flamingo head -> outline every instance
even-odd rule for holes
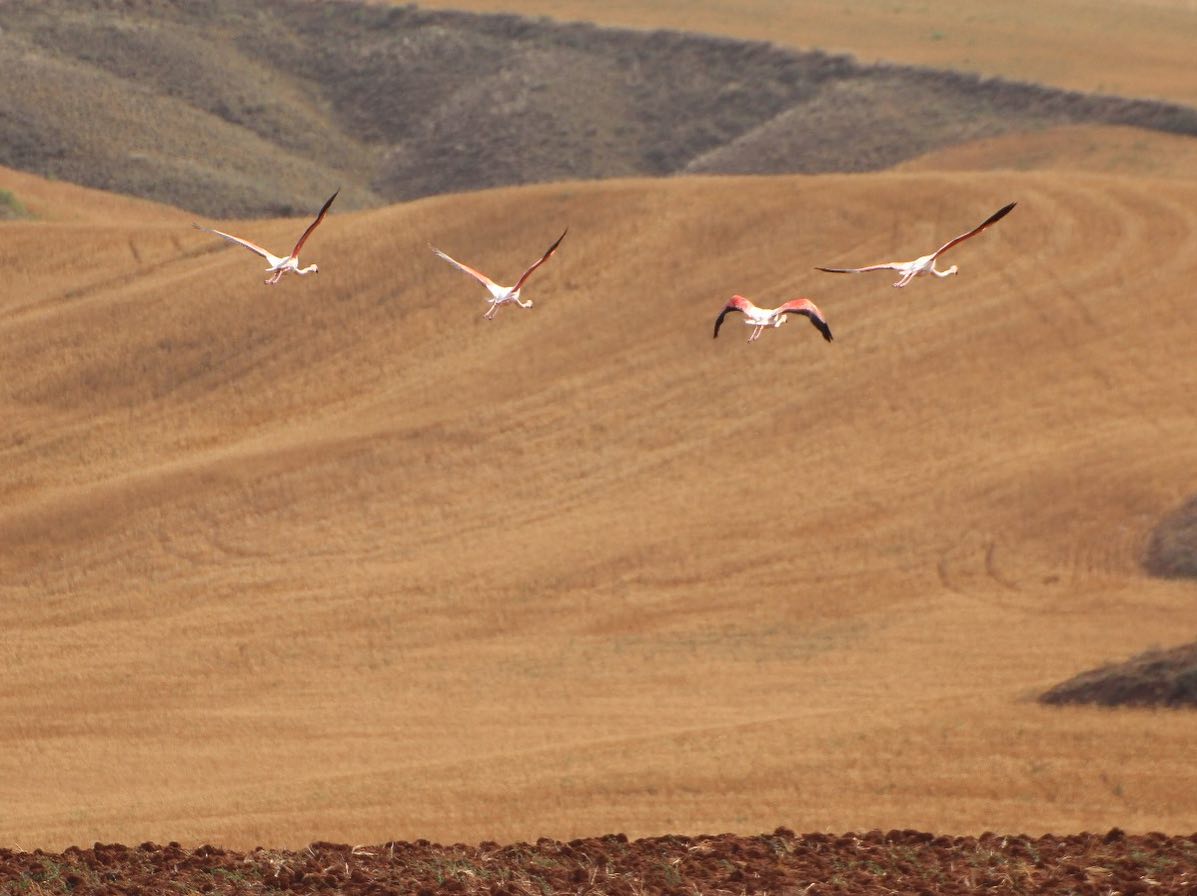
[[[319,273],[319,269],[317,264],[313,263],[302,269],[301,273],[306,274],[315,273]]]
[[[944,276],[954,275],[958,273],[958,269],[957,265],[953,264],[948,268],[944,272]]]

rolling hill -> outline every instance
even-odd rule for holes
[[[2,445],[0,537],[6,637],[0,640],[0,841],[26,847],[171,838],[241,847],[425,837],[443,842],[730,830],[916,828],[939,831],[1188,830],[1197,816],[1193,714],[1043,707],[1035,695],[1078,670],[1192,636],[1193,584],[1147,576],[1139,559],[1155,522],[1190,494],[1196,421],[1191,288],[1197,269],[1197,183],[1191,178],[1043,170],[606,180],[504,188],[330,215],[306,250],[322,274],[265,288],[257,259],[191,229],[182,211],[4,171],[0,181],[39,217],[0,224]],[[1012,215],[956,252],[961,276],[894,291],[885,275],[833,278],[811,268],[917,254],[1015,199]],[[427,240],[500,278],[514,274],[568,223],[570,236],[528,288],[536,308],[483,321],[480,288],[430,254]],[[713,318],[732,291],[767,303],[806,293],[829,315],[833,344],[798,320],[749,346],[739,325],[711,340]],[[267,245],[288,244],[304,221],[273,218],[228,225]]]
[[[342,208],[362,208],[428,195],[534,182],[685,173],[774,173],[878,170],[962,142],[1078,124],[1125,126],[1197,135],[1197,109],[1173,102],[1074,92],[1011,80],[899,64],[862,64],[847,56],[674,31],[643,31],[401,6],[306,0],[141,0],[112,9],[74,0],[8,0],[0,42],[0,164],[218,216],[274,216],[307,214],[339,184]]]
[[[1175,695],[1157,673],[1192,666],[1191,560],[1197,179],[1191,17],[1177,1],[896,4],[849,10],[829,1],[513,5],[591,24],[360,3],[133,0],[122,5],[8,0],[0,33],[0,161],[42,175],[0,167],[0,452],[0,590],[0,847],[57,849],[98,840],[212,842],[236,849],[344,840],[346,881],[354,844],[425,838],[447,842],[767,830],[984,832],[1193,831],[1197,814],[1193,713],[1083,705],[1113,688]],[[244,216],[227,227],[269,246],[289,246],[334,183],[344,194],[304,253],[323,273],[267,289],[258,260],[190,227],[195,215]],[[960,277],[893,290],[885,274],[834,278],[812,268],[918,255],[1012,200],[1013,214],[954,253]],[[516,274],[568,224],[570,236],[527,289],[537,307],[482,321],[481,289],[428,252],[428,241],[502,279]],[[828,345],[801,319],[750,344],[735,318],[712,340],[714,317],[733,291],[769,304],[806,293],[826,311],[836,338]],[[504,0],[459,0],[478,11],[511,12]],[[706,29],[716,37],[623,27]]]
[[[916,2],[846,4],[839,0],[659,0],[649,2],[574,0],[427,0],[420,6],[490,13],[513,13],[565,22],[580,20],[621,28],[684,30],[750,41],[767,41],[790,47],[852,54],[861,61],[877,61],[1040,83],[1074,91],[1158,98],[1197,108],[1197,70],[1190,64],[1197,31],[1190,0],[1110,0],[1099,5],[1080,0],[920,0]],[[403,5],[402,0],[374,0],[382,4]]]

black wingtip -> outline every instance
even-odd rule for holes
[[[717,318],[714,324],[713,338],[717,338],[726,313],[725,309]]]
[[[325,213],[331,206],[333,202],[338,196],[341,188],[339,186],[336,191],[328,198],[322,207],[320,213],[321,214]]]
[[[1000,209],[996,212],[986,221],[986,225],[991,224],[999,220],[1008,214],[1017,204],[1017,202],[1011,202]]]

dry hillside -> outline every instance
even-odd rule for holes
[[[1197,66],[1191,64],[1197,29],[1192,0],[1035,0],[927,0],[887,3],[845,3],[841,0],[502,0],[425,0],[421,6],[551,17],[559,21],[585,20],[608,26],[648,29],[677,29],[853,55],[864,62],[881,61],[966,72],[1051,85],[1070,90],[1164,99],[1197,107]],[[373,0],[400,6],[405,0]]]
[[[150,198],[211,215],[281,215],[306,213],[339,185],[343,210],[439,193],[523,183],[673,173],[763,173],[877,170],[964,141],[1080,123],[1127,126],[1197,135],[1197,110],[1182,105],[1062,91],[1032,84],[908,66],[860,64],[850,57],[696,34],[623,30],[586,24],[318,0],[134,0],[116,7],[77,0],[7,0],[0,38],[0,163],[72,182]]]
[[[322,274],[265,288],[258,260],[188,227],[188,214],[3,171],[0,181],[40,217],[0,224],[1,567],[5,636],[0,642],[0,843],[21,847],[174,839],[244,848],[425,837],[444,842],[710,831],[921,829],[940,832],[1194,829],[1197,809],[1193,714],[1042,707],[1034,695],[1080,669],[1192,636],[1193,583],[1148,577],[1138,563],[1148,532],[1190,493],[1197,419],[1191,286],[1197,271],[1197,181],[1046,170],[604,181],[509,188],[331,215],[305,250]],[[833,277],[810,268],[917,254],[1015,199],[1015,212],[955,253],[961,276],[893,291],[886,276]],[[828,345],[800,319],[750,345],[736,320],[712,341],[714,315],[733,290],[770,303],[802,292],[823,306],[837,338]],[[427,240],[499,277],[512,276],[569,223],[570,235],[528,288],[537,307],[484,321],[479,287],[429,253]],[[265,245],[289,243],[303,219],[229,223]]]

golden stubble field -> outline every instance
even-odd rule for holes
[[[571,183],[477,193],[329,217],[304,253],[323,273],[267,289],[256,258],[191,229],[189,214],[3,171],[1,179],[40,219],[0,224],[0,406],[3,412],[0,530],[0,842],[29,849],[105,840],[297,846],[322,837],[356,844],[398,838],[472,842],[609,833],[918,828],[941,832],[1197,829],[1196,718],[1191,713],[1042,708],[1034,695],[1085,667],[1193,638],[1194,585],[1147,578],[1138,555],[1154,521],[1192,493],[1197,413],[1192,284],[1197,271],[1197,194],[1185,145],[1124,134],[1128,153],[1157,161],[1155,174],[1117,174],[1119,158],[1094,154],[1096,174],[1052,167],[1052,151],[1095,138],[1086,132],[1040,139],[1022,171],[941,170],[995,165],[1010,145],[973,146],[925,169],[871,175]],[[1015,199],[1015,212],[955,255],[962,275],[894,291],[886,274],[839,278],[810,268],[917,255]],[[824,308],[837,339],[828,345],[800,318],[750,346],[737,319],[711,340],[713,318],[733,291],[770,303],[806,293]],[[482,321],[481,288],[431,255],[426,240],[502,279],[517,273],[569,223],[570,236],[528,288],[537,307]],[[306,221],[252,221],[229,227],[271,247],[289,246]]]

